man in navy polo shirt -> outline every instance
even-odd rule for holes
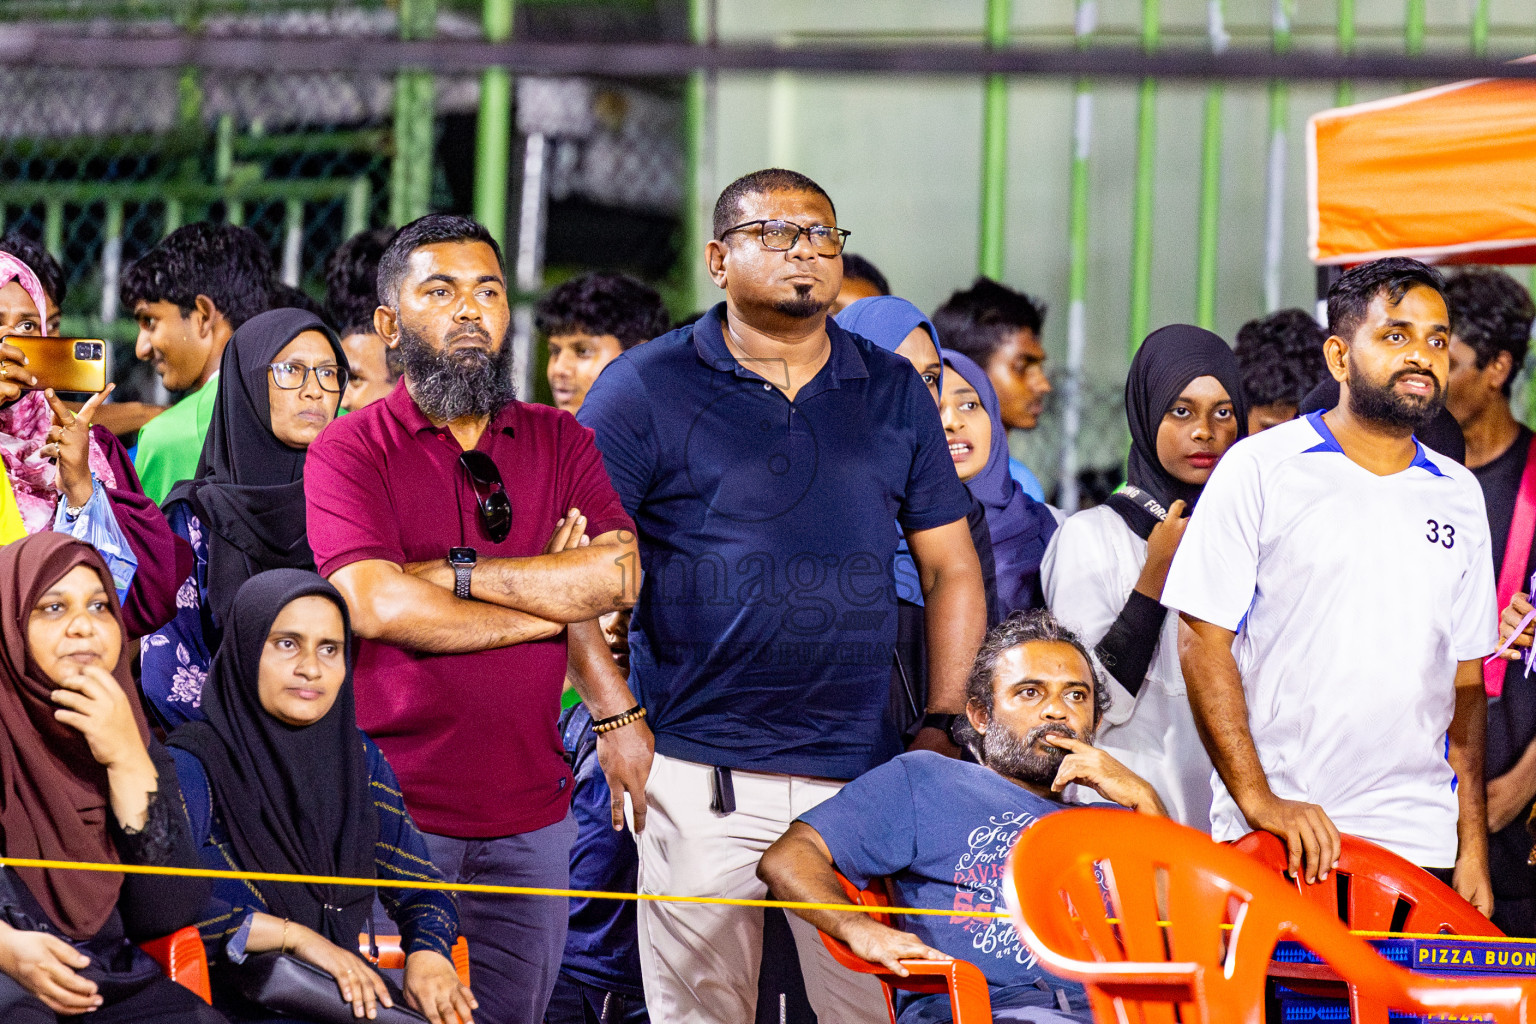
[[[647,826],[639,836],[641,892],[761,898],[756,861],[795,818],[901,750],[886,716],[896,625],[892,562],[901,523],[923,583],[930,664],[930,714],[917,745],[954,754],[947,728],[965,704],[965,679],[987,621],[982,575],[966,522],[969,500],[955,473],[932,397],[909,362],[844,331],[826,316],[840,286],[843,238],[831,200],[817,184],[796,172],[767,169],[729,185],[717,201],[707,265],[727,299],[693,324],[621,355],[594,382],[578,419],[593,429],[614,487],[637,525],[644,580],[631,628],[631,681],[655,734],[656,755],[646,788]],[[754,1019],[763,918],[756,909],[646,903],[638,909],[646,1004],[657,1021],[737,1023]],[[792,918],[809,995],[820,1020],[880,1020],[884,1004],[868,979],[836,967],[808,924]]]

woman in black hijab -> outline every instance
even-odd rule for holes
[[[165,512],[173,530],[189,542],[196,558],[194,572],[180,587],[175,618],[143,644],[142,683],[145,695],[166,729],[199,718],[198,698],[229,607],[241,585],[256,573],[272,568],[315,568],[307,537],[302,473],[308,446],[335,416],[347,381],[346,357],[334,332],[314,314],[300,309],[275,309],[250,319],[235,332],[222,355],[211,422],[195,477],[174,487],[165,501]]]
[[[1096,742],[1154,785],[1177,821],[1208,830],[1211,765],[1195,728],[1178,659],[1178,620],[1159,604],[1165,579],[1188,518],[1217,462],[1246,431],[1247,418],[1237,357],[1219,336],[1192,325],[1171,325],[1150,334],[1132,360],[1124,395],[1132,442],[1125,486],[1105,504],[1071,517],[1056,534],[1041,569],[1048,603],[1058,618],[1097,646],[1097,652],[1116,683]]]
[[[183,724],[168,739],[205,867],[277,873],[438,880],[423,839],[405,810],[394,775],[380,751],[356,727],[346,605],[336,590],[313,572],[279,568],[253,577],[240,588],[203,694],[204,721]],[[362,1013],[395,1000],[382,980],[355,952],[358,936],[367,926],[374,890],[366,887],[229,881],[215,885],[213,906],[201,928],[215,966],[215,1002],[236,1020],[271,1016],[238,997],[238,967],[250,953],[287,952],[332,974],[343,999]],[[400,928],[407,959],[403,988],[408,1002],[434,1022],[469,1017],[474,1000],[459,982],[450,957],[459,921],[454,901],[444,893],[383,888],[380,897]]]

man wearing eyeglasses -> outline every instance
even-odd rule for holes
[[[499,248],[483,227],[465,218],[434,214],[401,228],[380,260],[374,326],[405,367],[402,381],[388,396],[337,422],[310,449],[305,478],[309,536],[318,567],[345,595],[360,642],[355,671],[358,721],[388,755],[435,863],[451,881],[564,888],[576,826],[569,812],[571,781],[556,723],[570,637],[575,680],[602,733],[597,754],[618,801],[628,791],[641,811],[651,738],[593,620],[633,601],[636,554],[632,525],[606,475],[591,435],[566,412],[516,401],[511,374],[510,312]],[[468,938],[477,1021],[505,1024],[541,1023],[564,951],[567,901],[464,894],[460,899],[461,931]]]
[[[640,892],[761,899],[767,888],[755,875],[759,857],[797,817],[901,750],[888,710],[896,626],[893,562],[899,520],[920,572],[929,642],[930,702],[918,746],[956,754],[947,730],[965,704],[965,679],[985,629],[986,609],[981,569],[965,520],[971,503],[954,470],[933,398],[909,362],[846,332],[826,315],[841,286],[843,240],[831,200],[814,180],[776,168],[749,175],[728,186],[717,201],[707,266],[727,299],[692,324],[620,355],[595,381],[577,418],[594,429],[608,471],[638,527],[644,583],[631,625],[631,675],[654,729],[656,752],[646,788],[648,826],[639,834]],[[764,918],[757,909],[644,902],[637,914],[647,1008],[656,1021],[731,1024],[754,1019]],[[883,1021],[885,1004],[876,986],[833,963],[810,925],[791,917],[808,994],[820,1021]]]

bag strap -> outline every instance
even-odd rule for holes
[[[1167,518],[1167,509],[1150,494],[1133,485],[1126,484],[1107,499],[1106,503],[1124,520],[1131,530],[1144,540],[1148,538],[1154,527]]]
[[[1497,607],[1500,612],[1508,605],[1511,598],[1520,588],[1536,534],[1536,437],[1532,437],[1518,488],[1497,585]],[[1501,697],[1508,664],[1501,659],[1484,663],[1485,690],[1489,698]]]

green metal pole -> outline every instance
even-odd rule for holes
[[[1003,277],[1006,209],[1008,126],[1008,81],[1004,75],[988,75],[985,84],[978,272],[996,280]],[[985,34],[988,47],[1001,48],[1007,47],[1011,22],[1011,0],[987,0]]]
[[[712,72],[696,70],[687,79],[684,97],[684,132],[687,167],[685,182],[685,235],[687,246],[677,272],[678,290],[674,301],[681,309],[694,310],[715,301],[712,288],[703,286],[697,269],[702,261],[706,243],[712,237],[713,163],[709,156],[709,124],[711,113]],[[710,7],[712,0],[689,0],[689,40],[696,46],[713,45]]]
[[[1408,54],[1416,55],[1424,53],[1426,31],[1426,0],[1407,0],[1405,27],[1405,49]]]
[[[507,203],[512,123],[512,82],[510,74],[505,67],[493,67],[483,70],[477,126],[474,194],[475,219],[485,226],[502,247],[506,245]],[[503,42],[511,37],[513,21],[513,0],[485,0],[483,19],[485,39],[489,42]]]
[[[1133,216],[1129,351],[1133,354],[1147,333],[1150,319],[1150,290],[1152,259],[1152,235],[1156,146],[1156,81],[1146,77],[1141,83],[1139,95],[1135,186]],[[1142,44],[1147,53],[1155,51],[1159,43],[1160,27],[1159,0],[1143,0]]]
[[[1487,52],[1490,27],[1490,0],[1475,0],[1472,27],[1472,52],[1478,56],[1485,56]]]
[[[1338,16],[1336,36],[1339,55],[1347,56],[1354,53],[1356,38],[1355,11],[1355,0],[1338,0]],[[1350,80],[1339,81],[1336,91],[1335,106],[1344,106],[1353,103],[1354,87]]]
[[[50,198],[45,203],[44,232],[44,243],[46,250],[57,259],[63,262],[63,200],[59,198]]]
[[[1062,404],[1062,440],[1058,494],[1061,506],[1068,516],[1078,510],[1080,499],[1078,479],[1078,440],[1081,430],[1083,368],[1087,345],[1086,308],[1086,283],[1088,263],[1089,166],[1092,138],[1093,93],[1087,80],[1079,79],[1076,84],[1069,208],[1069,299],[1066,364]],[[1090,40],[1097,8],[1094,0],[1077,0],[1076,42],[1079,49],[1085,48]]]
[[[1286,178],[1287,136],[1289,125],[1289,97],[1287,83],[1278,79],[1271,82],[1269,88],[1269,125],[1270,139],[1267,190],[1264,284],[1266,312],[1273,312],[1280,307],[1281,291]],[[1291,18],[1294,0],[1273,0],[1273,49],[1278,54],[1288,53],[1291,47]]]
[[[395,154],[392,167],[390,207],[391,221],[398,226],[426,214],[430,202],[435,124],[435,82],[429,71],[403,70],[397,74],[394,113]],[[436,0],[400,0],[399,21],[401,39],[429,39],[435,32]]]
[[[1221,85],[1210,85],[1207,90],[1202,148],[1201,193],[1198,228],[1196,296],[1196,324],[1211,331],[1215,328],[1220,205],[1223,92]],[[1208,8],[1210,42],[1214,52],[1220,52],[1226,45],[1222,0],[1210,0]]]

